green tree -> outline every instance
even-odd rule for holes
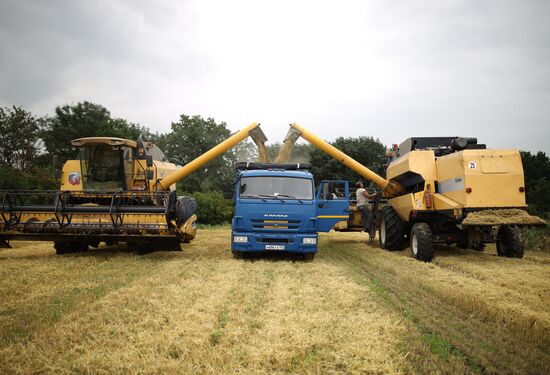
[[[0,107],[0,164],[6,166],[24,171],[28,171],[35,165],[35,161],[40,151],[39,142],[40,138],[41,120],[34,117],[31,113],[26,111],[20,107],[13,106],[12,108],[6,107],[4,108]]]
[[[200,116],[190,116],[182,114],[178,122],[172,123],[171,127],[172,131],[163,138],[164,151],[169,159],[183,165],[188,163],[229,137],[231,133],[225,122],[217,123],[212,118],[204,119]],[[177,184],[179,189],[193,193],[199,191],[231,191],[234,177],[233,165],[236,158],[234,150],[230,150],[209,162]]]
[[[529,206],[529,211],[535,214],[547,216],[550,211],[550,159],[545,153],[540,151],[536,154],[526,151],[520,151],[524,170],[526,193],[526,199]]]
[[[362,137],[339,137],[331,144],[357,161],[380,175],[385,175],[383,164],[386,148],[379,140],[372,137],[360,136]],[[310,153],[310,161],[312,164],[312,172],[317,182],[324,179],[339,179],[348,180],[352,184],[361,179],[368,187],[369,181],[364,181],[365,179],[349,169],[325,153],[318,149],[314,148]]]
[[[85,101],[74,105],[67,105],[55,107],[55,116],[46,119],[45,128],[42,136],[46,149],[50,155],[58,155],[61,162],[71,158],[74,154],[71,144],[71,140],[84,137],[105,136],[117,137],[135,140],[140,138],[145,139],[154,137],[147,128],[146,128],[119,118],[112,118],[110,112],[103,106]]]

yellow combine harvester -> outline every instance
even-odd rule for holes
[[[476,138],[447,137],[409,138],[399,146],[400,156],[389,165],[385,179],[310,132],[298,124],[291,124],[291,132],[302,137],[344,165],[380,187],[382,195],[387,198],[388,204],[378,212],[380,247],[390,250],[401,250],[409,243],[414,258],[429,262],[433,257],[434,243],[456,244],[460,247],[482,250],[485,243],[496,242],[498,256],[522,258],[524,251],[524,239],[520,228],[546,224],[542,219],[529,215],[526,210],[524,178],[521,157],[517,150],[492,150],[478,144]],[[337,224],[335,230],[343,230],[358,218],[352,212],[350,221]]]
[[[266,139],[258,124],[253,123],[181,168],[169,162],[157,146],[149,142],[137,141],[108,137],[79,138],[71,143],[78,151],[77,159],[66,161],[61,172],[60,191],[0,191],[0,247],[9,247],[9,240],[24,240],[53,241],[57,254],[87,250],[89,246],[97,247],[101,241],[110,244],[124,241],[132,248],[142,251],[180,249],[180,243],[193,240],[196,232],[196,203],[192,197],[177,197],[175,189],[175,184],[214,158],[225,152],[249,136],[257,143],[264,143]]]

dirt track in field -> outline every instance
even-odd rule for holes
[[[527,252],[523,260],[496,257],[493,247],[483,252],[438,249],[433,264],[414,261],[404,252],[390,253],[367,245],[365,234],[332,233],[321,236],[321,250],[314,262],[304,262],[275,256],[242,260],[233,260],[229,251],[229,229],[200,230],[198,238],[181,252],[155,253],[139,256],[120,248],[94,250],[84,254],[57,256],[49,243],[17,243],[15,249],[0,249],[0,359],[0,372],[95,372],[296,373],[550,373],[550,254],[546,252]]]

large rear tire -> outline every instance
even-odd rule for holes
[[[402,220],[391,206],[386,206],[381,209],[381,216],[379,238],[381,248],[393,251],[404,249],[405,226]]]
[[[499,229],[497,236],[497,240],[496,244],[497,252],[498,256],[501,256],[513,258],[523,258],[524,252],[525,242],[522,235],[521,231],[518,227],[514,226],[503,225]]]
[[[416,223],[413,227],[411,233],[411,249],[412,255],[415,259],[426,262],[430,262],[433,258],[434,249],[433,240],[433,235],[431,230],[427,223]]]

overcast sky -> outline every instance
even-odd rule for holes
[[[165,133],[182,113],[214,118],[237,130],[255,121],[260,123],[271,142],[282,140],[290,122],[297,122],[329,141],[341,136],[375,136],[385,144],[398,143],[410,136],[474,136],[492,148],[509,147],[550,153],[550,1],[481,1],[239,1],[148,1],[48,1],[0,0],[0,106],[20,105],[38,115],[52,114],[56,105],[87,100],[106,106],[112,114]]]

